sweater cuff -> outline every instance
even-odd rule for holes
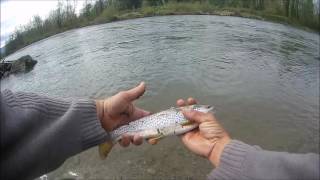
[[[247,153],[250,151],[254,151],[260,149],[259,147],[251,146],[240,141],[236,140],[232,140],[229,144],[226,145],[220,158],[220,162],[219,166],[215,169],[208,175],[208,179],[239,179],[248,178],[242,173],[243,171],[243,163],[246,158]]]
[[[82,146],[82,150],[85,150],[92,147],[100,144],[108,140],[109,136],[109,135],[106,131],[102,126],[100,121],[98,118],[96,110],[96,105],[94,101],[92,99],[91,101],[85,100],[79,100],[77,104],[77,108],[79,108],[82,117],[80,121],[81,121],[80,127],[81,131]]]

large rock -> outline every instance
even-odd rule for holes
[[[10,75],[8,74],[19,73],[25,73],[31,71],[35,65],[36,65],[37,61],[33,59],[30,55],[25,55],[27,56],[23,56],[17,60],[12,61],[8,61],[0,63],[0,74],[1,78]]]

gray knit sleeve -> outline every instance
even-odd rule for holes
[[[31,93],[13,93],[8,90],[4,90],[1,94],[1,105],[0,109],[1,123],[1,179],[31,179],[53,170],[58,167],[69,157],[105,141],[109,136],[102,127],[97,117],[95,104],[93,100],[87,100],[67,101],[50,98]]]
[[[280,180],[289,179],[306,179],[310,180],[315,179],[319,179],[319,155],[310,153],[306,154],[295,154],[283,152],[278,152],[266,151],[257,146],[252,146],[236,140],[232,140],[225,148],[223,152],[221,157],[219,166],[215,169],[208,175],[208,179],[212,180],[213,179],[260,179],[282,179]]]

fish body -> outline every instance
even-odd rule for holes
[[[191,106],[177,107],[173,107],[167,110],[147,116],[132,122],[126,125],[124,125],[110,132],[110,137],[111,141],[100,145],[99,147],[100,155],[103,159],[105,158],[115,143],[120,140],[122,135],[126,134],[127,135],[135,135],[137,134],[145,139],[160,139],[167,136],[174,135],[179,135],[185,133],[194,129],[198,127],[198,124],[194,123],[191,123],[187,120],[185,118],[182,113],[182,110],[194,110],[206,113],[212,110],[213,108],[212,106],[204,105],[189,105]]]

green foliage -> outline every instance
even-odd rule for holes
[[[111,1],[114,6],[121,10],[134,9],[140,8],[142,5],[142,0],[119,0],[115,1]]]
[[[112,6],[110,6],[105,9],[104,10],[101,15],[96,18],[95,21],[97,23],[102,23],[118,20],[119,11],[116,7]]]
[[[167,4],[168,0],[145,0],[144,2],[144,6],[158,6],[165,5],[166,2]]]
[[[48,18],[43,20],[38,16],[34,16],[32,20],[28,25],[18,28],[10,37],[4,48],[1,51],[1,57],[7,56],[17,50],[37,41],[69,29],[118,20],[157,15],[186,14],[204,14],[233,15],[261,19],[265,19],[278,22],[283,22],[299,26],[307,27],[320,32],[319,17],[319,9],[315,9],[313,0],[83,0],[84,6],[79,16],[75,13],[75,9],[77,0],[59,0],[57,7],[54,11],[51,11]]]

